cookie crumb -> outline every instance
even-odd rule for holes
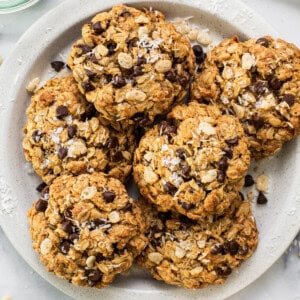
[[[12,300],[12,297],[9,295],[4,295],[2,298],[2,300]]]
[[[247,192],[246,197],[247,195],[247,200],[250,202],[252,202],[254,198],[254,194],[253,190],[251,190]]]
[[[263,174],[259,175],[256,179],[256,189],[261,192],[266,192],[268,188],[269,180],[267,176]]]
[[[3,59],[1,55],[0,58],[0,66],[3,62]]]
[[[39,77],[35,77],[37,78],[32,79],[28,84],[26,87],[26,89],[29,93],[33,93],[35,91],[38,86],[40,82],[40,81]]]

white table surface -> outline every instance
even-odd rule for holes
[[[54,299],[67,300],[72,299],[65,295],[49,284],[33,271],[17,253],[9,242],[0,227],[0,299],[5,299],[6,295],[11,296],[13,300],[17,299],[28,300],[38,300],[42,299],[50,300]],[[282,300],[300,300],[300,233],[298,237],[287,251],[266,273],[245,289],[234,296],[229,300],[237,300],[241,299],[246,300]],[[300,0],[240,0],[258,12],[279,32],[282,38],[294,43],[300,48]],[[49,10],[63,1],[61,0],[43,0],[34,6],[24,11],[8,15],[0,15],[0,56],[5,59],[11,49],[22,34],[31,24]]]

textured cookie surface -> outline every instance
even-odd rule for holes
[[[130,174],[132,167],[133,152],[135,148],[135,139],[132,128],[128,128],[125,132],[118,132],[110,127],[101,125],[97,114],[92,105],[85,100],[79,91],[76,83],[72,76],[49,80],[44,87],[36,92],[31,99],[31,103],[27,110],[27,122],[24,128],[25,136],[23,142],[23,147],[26,159],[32,163],[34,169],[42,178],[47,184],[54,178],[62,174],[78,174],[86,172],[103,171],[123,181]]]
[[[251,152],[254,157],[259,158],[274,154],[280,150],[284,142],[300,134],[300,51],[293,45],[279,39],[275,40],[270,37],[264,37],[256,40],[252,39],[241,43],[237,37],[225,40],[208,54],[202,72],[196,75],[192,88],[193,97],[202,102],[208,102],[220,106],[224,112],[236,115],[241,121],[250,142]]]
[[[222,115],[216,106],[202,105],[192,101],[188,106],[183,105],[177,106],[168,114],[167,119],[147,132],[140,142],[134,156],[134,177],[142,195],[147,199],[155,204],[160,211],[174,210],[193,219],[213,214],[223,214],[230,205],[235,197],[235,193],[243,186],[243,179],[250,163],[250,155],[247,140],[244,136],[244,131],[237,118],[227,115]]]
[[[116,127],[120,124],[137,123],[143,126],[151,123],[156,115],[167,113],[172,105],[182,100],[186,93],[189,80],[194,71],[194,54],[188,41],[179,33],[175,29],[174,25],[165,21],[163,14],[157,11],[140,10],[130,7],[121,5],[113,7],[111,11],[100,13],[95,16],[89,24],[85,24],[82,29],[82,38],[73,45],[68,61],[81,90],[86,96],[88,101],[92,102],[105,119],[113,122]]]
[[[45,265],[48,271],[53,272],[58,276],[80,286],[93,286],[101,288],[110,284],[116,275],[130,268],[135,257],[145,248],[147,240],[144,234],[145,229],[140,210],[128,196],[124,186],[121,182],[102,173],[84,174],[74,177],[65,174],[54,180],[49,189],[49,194],[44,194],[44,199],[40,199],[34,203],[28,214],[31,235],[33,242],[33,247],[40,255],[40,259]]]
[[[148,204],[144,201],[140,200],[140,204],[145,214],[148,227],[148,231],[149,244],[138,258],[139,264],[150,271],[154,278],[170,284],[192,289],[198,288],[202,288],[210,284],[219,284],[223,283],[236,267],[243,261],[249,258],[253,253],[256,248],[258,240],[258,233],[255,222],[251,212],[250,203],[236,199],[237,201],[230,214],[220,218],[202,221],[194,222],[186,218],[178,217],[178,215],[163,213],[158,213]]]

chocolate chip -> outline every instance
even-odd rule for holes
[[[180,159],[184,160],[186,156],[186,151],[184,149],[180,148],[176,150],[176,154]]]
[[[169,211],[165,212],[158,212],[158,217],[162,222],[166,222],[168,220],[172,218],[172,213]]]
[[[71,138],[72,138],[76,135],[77,131],[77,126],[75,125],[71,125],[69,126],[68,127],[68,137]]]
[[[124,212],[131,211],[132,211],[132,203],[128,202],[125,207],[120,210]]]
[[[51,62],[51,67],[57,72],[61,71],[65,66],[65,63],[61,61],[55,61]]]
[[[110,191],[106,191],[102,193],[102,195],[104,199],[107,203],[109,203],[113,202],[116,196],[116,194],[114,192]]]
[[[65,217],[70,218],[72,218],[72,211],[73,207],[67,207],[64,213]]]
[[[225,153],[225,154],[230,160],[233,156],[233,151],[229,148],[226,147],[222,149]]]
[[[165,121],[163,121],[160,125],[160,130],[162,134],[167,134],[165,135],[171,136],[172,133],[176,133],[177,130],[175,126],[171,125],[170,125]]]
[[[91,83],[87,81],[83,81],[81,84],[81,86],[86,93],[91,91],[95,90],[95,88]]]
[[[138,56],[136,65],[139,66],[143,65],[141,64],[146,64],[146,62],[147,62],[145,57],[143,56]]]
[[[231,146],[234,146],[238,144],[239,139],[237,136],[232,139],[226,140],[226,143]]]
[[[120,88],[126,85],[126,81],[125,80],[122,76],[117,75],[113,77],[112,82],[113,86],[117,88]]]
[[[223,156],[218,163],[218,168],[221,170],[225,172],[227,170],[228,166],[228,158],[225,156]]]
[[[98,64],[99,62],[96,56],[94,55],[96,54],[91,54],[89,57],[90,61],[95,64]]]
[[[42,135],[42,131],[38,130],[34,130],[32,134],[32,138],[34,142],[38,143],[40,141],[43,134]]]
[[[213,245],[210,251],[210,252],[212,255],[223,254],[224,250],[224,249],[223,245],[219,244],[214,244],[216,245]]]
[[[171,82],[176,82],[177,80],[176,74],[174,72],[170,71],[169,70],[166,74],[165,72],[165,78]]]
[[[249,174],[248,174],[245,176],[245,180],[244,187],[249,187],[251,186],[255,183],[252,176]]]
[[[138,145],[138,144],[140,140],[143,136],[145,132],[145,129],[142,127],[138,127],[134,129],[134,133],[136,145]]]
[[[153,237],[151,237],[149,241],[151,245],[154,245],[152,246],[157,247],[161,246],[162,241],[161,238],[162,237],[157,238]]]
[[[134,38],[133,38],[127,41],[127,46],[129,51],[130,50],[134,47],[137,47],[137,42],[140,40],[136,37]]]
[[[106,224],[106,220],[99,218],[97,219],[95,219],[89,222],[89,226],[90,230],[93,230],[97,228],[98,226]]]
[[[89,78],[90,79],[94,79],[97,74],[97,72],[89,70],[90,69],[85,69],[86,74]]]
[[[118,150],[118,151],[115,152],[112,157],[112,160],[115,162],[121,161],[123,158],[122,152]]]
[[[110,42],[112,43],[107,44],[108,51],[108,55],[110,56],[114,54],[115,53],[115,49],[117,45],[115,42]]]
[[[259,44],[265,47],[268,47],[269,46],[269,42],[266,38],[262,37],[263,38],[260,38],[256,40],[256,44]]]
[[[190,175],[191,167],[189,165],[185,165],[181,167],[181,172],[184,177],[189,177]]]
[[[217,180],[219,183],[223,183],[225,180],[225,172],[221,170],[220,169],[217,173]]]
[[[86,270],[88,279],[93,282],[97,282],[101,280],[102,278],[102,274],[99,269],[94,269],[96,270],[92,269],[94,270]]]
[[[94,117],[95,117],[97,112],[94,106],[92,105],[91,105],[87,107],[86,111],[82,114],[80,118],[82,120],[80,121],[86,122],[84,121],[89,120]]]
[[[92,28],[97,35],[102,34],[105,30],[102,26],[100,22],[98,20],[96,23],[92,24]]]
[[[239,192],[239,196],[240,196],[242,201],[246,200],[245,199],[244,194],[243,193],[239,191],[238,194]]]
[[[114,148],[118,146],[118,138],[116,137],[112,137],[110,138],[109,138],[107,142],[106,147],[110,149]]]
[[[186,78],[182,76],[178,76],[177,79],[181,86],[185,87],[188,83],[188,79],[186,79]]]
[[[105,258],[102,253],[98,253],[96,256],[96,261],[99,262],[100,262],[105,259]]]
[[[181,203],[180,201],[180,205],[183,209],[187,210],[189,210],[194,207],[195,207],[194,204],[182,201]]]
[[[170,194],[174,194],[177,190],[177,189],[174,185],[169,182],[167,182],[164,184],[164,188],[165,192],[169,193]]]
[[[66,220],[62,222],[62,228],[65,232],[70,234],[73,233],[73,224],[70,220]]]
[[[244,256],[248,254],[249,249],[247,245],[243,245],[245,246],[240,246],[238,252],[238,254]]]
[[[216,268],[216,272],[221,276],[228,276],[232,273],[232,269],[226,264],[224,264],[220,267]]]
[[[237,254],[239,249],[239,244],[234,240],[229,241],[225,242],[223,246],[224,248],[225,253],[229,253],[231,255],[235,255]]]
[[[58,156],[61,160],[65,158],[66,157],[68,153],[68,149],[66,147],[60,146],[58,150]]]
[[[66,117],[67,115],[68,117],[69,112],[68,108],[65,106],[61,105],[57,107],[56,110],[56,115],[58,119],[62,119]]]
[[[206,56],[206,53],[204,53],[200,56],[197,56],[196,59],[196,63],[200,65],[201,64],[203,63],[206,58],[207,54]]]
[[[75,240],[77,240],[78,242],[79,238],[79,234],[77,233],[72,233],[69,235],[69,239],[74,243]]]
[[[267,203],[268,201],[264,194],[261,192],[259,192],[257,199],[257,204],[259,204],[263,205]]]
[[[71,244],[70,243],[68,240],[63,240],[60,245],[60,250],[63,254],[67,254],[69,252]]]
[[[264,126],[264,119],[262,117],[258,116],[254,116],[252,119],[253,126],[254,126],[256,130],[258,130]]]
[[[270,79],[269,82],[269,86],[274,90],[279,90],[281,88],[283,83],[282,83],[278,78],[274,77]]]
[[[120,14],[121,17],[128,16],[126,15],[131,15],[131,13],[126,9],[124,9]]]
[[[258,95],[262,95],[264,93],[268,91],[268,83],[265,81],[259,81],[255,82],[252,86],[253,91]]]
[[[39,212],[45,212],[47,208],[48,204],[48,201],[47,201],[40,199],[36,202],[35,207],[35,209]]]
[[[76,47],[80,48],[82,53],[82,54],[86,54],[92,50],[88,45],[84,44],[81,44],[76,46]]]
[[[294,104],[295,100],[295,99],[294,95],[290,94],[285,94],[282,99],[282,101],[286,102],[289,106],[292,106]]]
[[[46,186],[41,192],[41,197],[43,200],[47,200],[49,197],[49,186]]]
[[[202,47],[199,45],[194,45],[192,48],[194,53],[196,57],[202,56],[204,52]]]
[[[36,189],[38,192],[42,192],[42,190],[48,185],[44,182],[40,183],[36,188]]]
[[[140,76],[144,74],[142,66],[134,66],[133,71],[133,75],[136,76]]]

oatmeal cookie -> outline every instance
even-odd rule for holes
[[[251,39],[241,43],[237,37],[226,39],[209,53],[200,73],[195,76],[195,80],[192,86],[192,96],[200,102],[215,104],[222,108],[223,112],[237,116],[242,123],[249,140],[252,156],[258,159],[277,153],[285,142],[300,134],[300,50],[294,45],[279,39],[275,40],[268,36],[257,39]]]
[[[157,205],[158,210],[163,211],[174,210],[192,219],[214,214],[223,214],[230,205],[235,197],[236,192],[242,188],[244,181],[244,176],[248,169],[250,161],[247,138],[244,137],[244,131],[237,118],[227,115],[222,115],[216,106],[201,105],[196,102],[192,102],[186,106],[184,105],[174,107],[167,117],[167,121],[164,121],[148,131],[141,140],[134,156],[134,178],[143,197]]]
[[[222,284],[235,268],[239,266],[241,262],[249,258],[255,250],[258,242],[258,233],[255,221],[251,211],[251,206],[249,202],[243,202],[240,197],[236,194],[236,202],[232,209],[231,213],[219,218],[202,220],[197,222],[193,222],[185,217],[169,213],[159,213],[144,201],[138,200],[145,214],[146,220],[148,227],[147,231],[149,240],[149,244],[138,258],[138,261],[141,266],[149,270],[155,279],[164,281],[169,284],[176,285],[191,289],[202,288],[210,284]]]
[[[28,212],[28,217],[34,250],[40,255],[41,262],[45,264],[47,270],[64,279],[76,285],[83,286],[93,286],[100,288],[107,286],[112,282],[116,275],[129,269],[134,259],[146,247],[147,239],[144,234],[146,227],[141,215],[141,210],[127,194],[126,190],[121,182],[102,173],[94,173],[92,174],[82,174],[78,176],[63,175],[55,179],[49,188],[48,196],[36,201]]]
[[[33,95],[30,105],[27,110],[27,122],[24,128],[25,136],[23,142],[23,147],[26,159],[31,162],[35,171],[47,184],[56,177],[63,174],[78,174],[86,172],[105,171],[110,175],[123,181],[127,178],[131,171],[133,154],[135,147],[135,137],[132,127],[123,132],[119,132],[108,126],[104,126],[99,122],[98,114],[91,104],[87,102],[78,90],[77,85],[72,76],[67,77],[49,80],[44,87],[40,89]]]
[[[86,95],[88,101],[92,102],[104,118],[113,123],[117,129],[132,123],[142,126],[151,124],[155,116],[167,113],[173,104],[182,101],[186,93],[188,84],[195,68],[193,51],[187,39],[176,30],[173,24],[165,21],[165,17],[161,12],[149,10],[140,10],[122,5],[114,6],[110,11],[97,14],[91,21],[82,27],[82,39],[74,44],[68,59],[68,64],[73,71],[74,76],[78,83],[80,91]]]

